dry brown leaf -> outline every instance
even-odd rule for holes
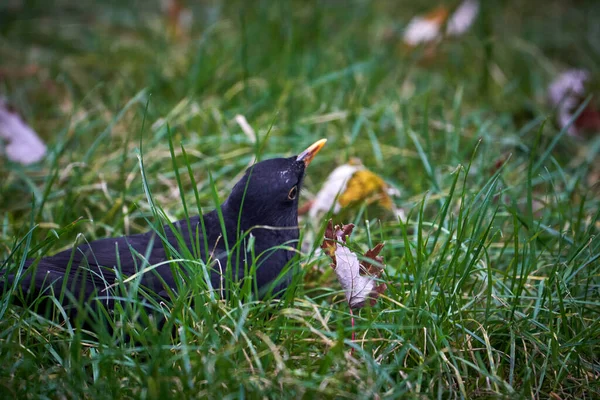
[[[573,118],[575,112],[580,106],[589,93],[587,86],[591,80],[591,76],[588,70],[572,69],[562,73],[549,85],[548,92],[548,97],[551,104],[557,108],[557,121],[561,129],[565,128]],[[596,104],[594,97],[578,117],[567,130],[568,135],[579,137],[590,132],[596,133],[600,131],[600,110]]]
[[[332,268],[336,269],[335,251],[337,247],[336,241],[341,241],[344,243],[346,242],[346,238],[351,234],[354,228],[354,224],[350,224],[339,226],[337,225],[333,226],[331,219],[326,228],[324,235],[325,239],[322,244],[321,247],[333,260]]]
[[[600,132],[600,110],[593,99],[584,109],[579,116],[574,122],[575,127],[578,133],[594,132],[596,133]]]
[[[365,253],[365,260],[359,261],[358,256],[345,245],[347,239],[353,231],[354,225],[334,225],[330,219],[327,225],[321,247],[332,260],[331,266],[334,270],[339,281],[345,293],[347,302],[352,309],[364,307],[368,300],[370,305],[374,305],[378,296],[388,287],[383,283],[377,284],[376,279],[381,276],[384,269],[366,260],[369,259],[383,266],[383,257],[378,256],[384,244],[379,244]]]
[[[161,7],[164,13],[166,14],[167,22],[170,32],[177,40],[185,37],[189,34],[193,20],[193,15],[191,10],[185,6],[186,1],[178,0],[161,0]]]
[[[370,263],[365,259],[370,259],[376,262],[375,263],[383,265],[383,257],[378,255],[384,247],[384,243],[379,243],[372,249],[368,249],[364,256],[365,258],[361,263],[365,272],[369,274],[374,276],[379,277],[383,271],[383,270],[380,266]]]

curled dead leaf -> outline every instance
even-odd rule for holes
[[[354,224],[340,225],[333,225],[331,219],[327,225],[321,247],[332,260],[331,266],[334,270],[339,281],[345,293],[347,302],[352,309],[362,308],[368,301],[370,305],[374,305],[379,295],[385,291],[387,287],[384,283],[377,283],[377,279],[382,275],[383,268],[379,265],[383,265],[383,257],[379,256],[384,244],[380,243],[366,252],[362,260],[346,246],[346,241],[354,229]]]
[[[391,209],[393,203],[386,190],[387,189],[387,185],[383,179],[374,173],[366,169],[362,169],[354,173],[352,177],[348,180],[346,190],[340,194],[338,201],[343,208],[351,204],[362,200],[366,200],[369,202],[378,202],[386,208]]]
[[[465,34],[472,26],[479,12],[479,2],[476,0],[466,0],[461,3],[448,20],[446,28],[446,32],[448,36],[459,36]]]
[[[317,194],[309,209],[309,216],[313,219],[317,219],[319,214],[331,211],[335,214],[339,213],[342,209],[358,203],[377,204],[388,210],[398,214],[390,195],[397,195],[398,191],[389,186],[380,176],[365,168],[357,159],[350,163],[342,165],[334,169],[328,177]]]
[[[438,40],[440,36],[441,27],[448,17],[448,10],[443,7],[439,7],[424,16],[417,16],[411,19],[404,32],[404,42],[410,46],[416,46],[420,44],[432,42]]]
[[[430,44],[438,42],[442,39],[444,35],[443,26],[446,25],[445,36],[459,36],[465,34],[472,26],[479,12],[479,0],[465,0],[450,14],[449,10],[442,6],[438,7],[427,14],[420,16],[415,16],[408,24],[404,32],[403,40],[406,45],[410,47],[415,47],[422,44]]]
[[[370,263],[365,260],[369,259],[373,260],[377,264],[383,265],[383,257],[378,255],[384,247],[384,243],[379,243],[372,249],[368,249],[364,256],[364,260],[361,263],[364,271],[369,274],[374,276],[379,277],[383,271],[383,269],[377,265]]]
[[[354,228],[354,224],[349,224],[340,226],[338,225],[333,226],[331,219],[326,228],[324,235],[325,238],[321,246],[325,253],[331,257],[333,261],[332,268],[336,268],[335,252],[337,247],[336,241],[346,242],[346,238],[351,234]]]
[[[560,74],[548,87],[548,99],[552,106],[556,107],[557,111],[557,121],[560,128],[564,129],[574,117],[575,112],[581,105],[589,94],[588,83],[592,80],[589,71],[578,69],[571,69]],[[573,122],[567,129],[567,133],[572,136],[581,136],[586,133],[600,131],[600,111],[595,102],[596,99],[592,99]]]
[[[161,7],[163,12],[166,16],[167,24],[171,35],[178,39],[184,38],[190,32],[193,20],[193,15],[191,9],[185,6],[186,2],[181,0],[161,0]]]

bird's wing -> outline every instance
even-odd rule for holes
[[[141,285],[159,296],[168,297],[168,289],[175,289],[175,279],[173,275],[173,263],[164,262],[168,259],[188,257],[205,260],[209,258],[212,268],[210,279],[214,286],[219,283],[218,271],[220,265],[226,265],[227,259],[223,240],[219,238],[215,213],[209,213],[205,218],[207,226],[207,247],[204,243],[204,236],[201,231],[199,217],[190,218],[189,230],[186,220],[174,223],[175,231],[169,225],[165,226],[160,236],[153,231],[147,233],[115,238],[102,239],[79,245],[73,248],[42,259],[37,262],[32,259],[28,260],[22,275],[19,279],[19,284],[25,293],[33,296],[50,290],[56,295],[66,289],[72,294],[88,299],[94,295],[105,298],[116,295],[114,284],[133,276],[139,277]],[[10,284],[17,278],[14,274],[7,277]],[[184,268],[179,268],[183,276],[189,272]],[[161,238],[166,239],[166,246]],[[171,256],[167,258],[167,250]]]
[[[122,237],[102,239],[83,244],[38,261],[28,260],[25,270],[18,280],[23,292],[30,296],[42,293],[58,295],[66,290],[77,298],[88,300],[93,297],[107,300],[120,295],[118,282],[131,277],[139,278],[142,286],[158,296],[169,297],[169,290],[176,290],[176,279],[173,272],[186,279],[189,273],[188,267],[202,274],[201,266],[198,262],[184,263],[181,259],[204,260],[208,268],[207,274],[213,289],[223,294],[230,277],[236,280],[244,275],[245,259],[249,256],[244,245],[236,246],[235,228],[234,221],[225,229],[230,234],[227,240],[221,234],[222,230],[215,211],[204,215],[206,236],[202,232],[199,217],[190,218],[188,226],[186,219],[173,224],[174,230],[167,224],[160,235],[153,231],[147,233]],[[257,272],[257,284],[261,286],[278,274],[281,268],[271,268],[268,264],[284,265],[287,260],[279,259],[288,253],[280,250],[269,256],[269,263],[261,262]],[[11,285],[18,277],[9,274],[8,281]],[[257,248],[258,253],[263,252],[262,245]],[[261,238],[270,244],[269,238]],[[177,263],[176,272],[172,267]],[[228,247],[232,257],[228,257]],[[165,245],[161,237],[167,241]],[[174,259],[179,261],[166,262]]]
[[[124,237],[103,239],[80,245],[47,258],[43,258],[37,263],[29,259],[20,284],[25,291],[36,293],[52,289],[56,295],[66,289],[73,294],[80,295],[87,299],[95,293],[109,295],[111,286],[121,280],[137,273],[144,268],[157,263],[166,259],[165,249],[160,239],[151,233]],[[157,290],[162,286],[159,278],[154,274],[144,274],[141,284],[153,290]],[[171,273],[164,277],[169,284],[172,279]],[[158,274],[165,272],[159,269]]]

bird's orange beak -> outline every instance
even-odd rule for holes
[[[297,161],[301,161],[305,163],[306,168],[310,163],[314,157],[321,149],[326,143],[327,139],[322,139],[314,143],[301,153],[297,156]]]

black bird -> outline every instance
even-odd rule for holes
[[[242,279],[251,267],[250,243],[253,242],[255,278],[252,286],[262,292],[268,289],[282,290],[288,286],[288,280],[275,281],[293,255],[299,237],[298,222],[298,197],[305,173],[305,169],[327,140],[321,139],[297,156],[271,159],[259,162],[248,168],[244,176],[235,185],[226,201],[220,206],[221,220],[217,209],[205,214],[165,225],[163,232],[154,230],[141,234],[96,240],[39,260],[28,259],[21,273],[0,276],[1,293],[14,285],[26,303],[41,294],[54,294],[67,307],[75,308],[74,299],[85,303],[96,297],[110,310],[114,305],[114,283],[128,277],[139,277],[142,286],[167,299],[171,291],[177,293],[175,273],[187,274],[166,261],[176,253],[184,253],[184,247],[202,259],[210,268],[210,284],[222,296],[225,292],[226,281]],[[65,289],[70,295],[58,295]]]

